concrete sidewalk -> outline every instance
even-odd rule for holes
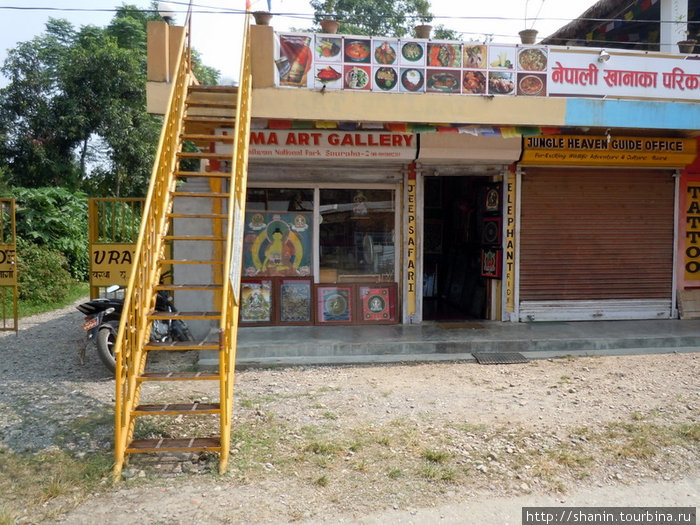
[[[569,355],[601,355],[675,352],[692,352],[700,350],[700,320],[643,320],[639,321],[601,321],[506,323],[495,321],[427,322],[417,325],[292,326],[286,327],[247,327],[239,329],[237,357],[238,366],[306,365],[329,365],[421,361],[474,360],[472,352],[520,352],[529,358],[558,357]]]

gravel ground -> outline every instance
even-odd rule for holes
[[[231,462],[227,475],[216,475],[216,459],[205,456],[136,457],[125,470],[126,480],[114,489],[106,478],[86,492],[54,495],[34,505],[13,494],[0,495],[0,510],[4,504],[19,523],[255,523],[519,523],[521,506],[531,504],[644,504],[695,505],[699,494],[700,353],[538,360],[521,365],[479,365],[471,363],[451,363],[374,366],[249,369],[237,373]],[[0,452],[22,455],[57,449],[80,459],[112,449],[113,381],[91,348],[81,364],[78,353],[83,344],[82,316],[74,306],[20,321],[20,334],[0,333]],[[157,385],[143,393],[164,401],[185,398],[205,400],[218,397],[212,387],[198,383],[176,388],[172,385]],[[200,423],[171,417],[163,428],[193,435],[207,431]],[[184,353],[168,362],[192,367],[194,355]]]

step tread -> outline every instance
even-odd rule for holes
[[[219,236],[195,235],[166,235],[163,240],[170,241],[207,241],[216,242],[225,241],[227,237]]]
[[[165,290],[169,291],[186,290],[218,290],[222,289],[222,284],[162,284],[155,286],[155,290]]]
[[[234,139],[234,135],[203,134],[193,133],[185,133],[181,136],[183,140],[194,141],[222,142],[227,142],[232,143]]]
[[[198,214],[176,213],[168,213],[167,216],[171,218],[191,218],[214,219],[224,219],[228,218],[228,214]]]
[[[232,160],[232,153],[201,152],[184,152],[182,151],[177,153],[178,158],[195,159],[217,159]]]
[[[211,108],[234,109],[238,108],[236,102],[220,102],[208,100],[195,100],[189,99],[185,102],[188,106],[200,108]]]
[[[177,177],[182,177],[186,178],[188,177],[195,178],[193,177],[203,178],[207,177],[216,178],[231,178],[231,172],[197,172],[181,171],[177,171],[173,174]]]
[[[219,343],[216,341],[172,341],[170,342],[150,342],[144,345],[144,350],[151,351],[177,351],[200,350],[220,350]]]
[[[221,312],[213,311],[166,312],[159,312],[153,311],[148,314],[147,318],[150,320],[189,319],[219,319],[221,316]]]
[[[215,265],[224,264],[224,260],[203,260],[173,259],[164,259],[159,261],[161,265],[162,264],[168,265],[175,264],[202,264],[206,265],[208,264]]]
[[[239,87],[230,85],[205,85],[198,84],[194,85],[188,85],[188,92],[223,93],[237,93]]]
[[[220,411],[220,403],[168,403],[166,404],[142,404],[137,406],[133,411],[133,415],[167,415],[190,414],[214,414]]]
[[[145,372],[137,379],[140,381],[177,381],[200,380],[219,380],[220,378],[219,374],[213,371],[199,371],[195,372]]]
[[[227,198],[231,195],[227,192],[189,192],[175,191],[171,193],[173,197],[192,197],[215,198]]]
[[[219,436],[206,438],[175,438],[143,439],[133,440],[127,447],[125,453],[169,452],[182,451],[182,452],[197,451],[221,451],[221,440]]]

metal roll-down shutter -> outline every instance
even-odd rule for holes
[[[674,180],[672,171],[663,170],[527,168],[522,178],[519,294],[521,320],[629,319],[666,318],[671,316],[674,224]]]

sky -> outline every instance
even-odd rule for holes
[[[545,37],[581,14],[597,0],[473,0],[469,1],[449,0],[431,0],[431,11],[435,16],[432,25],[441,24],[462,34],[462,39],[483,41],[491,34],[495,43],[512,43],[518,41],[518,31],[525,28],[525,16],[527,12],[527,28],[533,27],[539,31],[539,37]],[[126,3],[145,9],[150,8],[150,0],[0,0],[0,64],[4,63],[9,49],[42,33],[49,17],[66,19],[77,28],[88,24],[103,26],[108,24],[114,13],[114,7]],[[195,10],[192,23],[192,44],[202,55],[204,63],[221,71],[223,81],[237,79],[240,56],[240,36],[246,0],[194,0]],[[307,0],[270,0],[273,17],[271,24],[277,31],[311,27],[313,10]],[[267,0],[252,0],[252,10],[267,10]],[[180,10],[186,10],[187,0],[174,0],[173,4]],[[184,12],[176,15],[176,23],[184,24]],[[7,80],[0,75],[0,87],[7,85]]]

